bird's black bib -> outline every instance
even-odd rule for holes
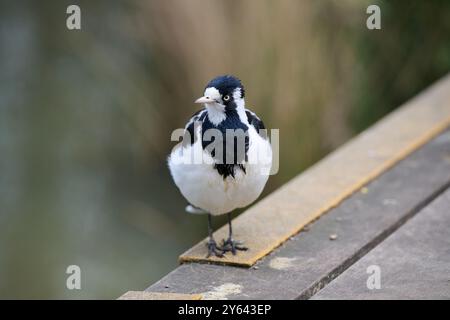
[[[215,162],[214,167],[224,179],[229,176],[234,177],[236,168],[245,172],[244,162],[247,161],[247,153],[249,145],[248,126],[241,121],[236,110],[225,110],[225,119],[217,125],[213,124],[206,115],[202,125],[202,148],[210,153]],[[210,129],[216,129],[218,134],[220,131],[220,138],[222,141],[222,154],[215,149],[209,150],[216,138],[214,135],[211,139],[205,138],[205,133]],[[230,135],[234,133],[234,136]]]

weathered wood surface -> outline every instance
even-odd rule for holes
[[[384,240],[445,190],[450,184],[450,132],[447,131],[431,141],[366,186],[310,225],[309,231],[298,234],[249,269],[229,266],[193,263],[189,263],[182,265],[146,290],[157,292],[174,292],[196,294],[206,293],[206,298],[235,299],[308,299]],[[330,240],[330,235],[336,235],[335,240]],[[272,221],[268,220],[263,222],[270,225]],[[261,240],[257,237],[254,242]]]
[[[243,241],[252,249],[235,256],[227,255],[224,259],[213,256],[206,258],[205,240],[190,249],[179,257],[181,262],[212,262],[231,265],[252,266],[258,259],[262,258],[299,231],[306,225],[340,203],[354,192],[421,146],[450,125],[450,76],[447,76],[391,114],[331,154],[308,170],[292,180],[281,188],[247,210],[233,221],[235,238]],[[226,238],[228,229],[225,225],[215,233],[216,239]]]
[[[116,300],[201,300],[202,296],[198,294],[191,294],[169,293],[171,292],[163,293],[156,292],[136,291],[128,291]]]
[[[441,195],[398,230],[333,281],[315,296],[314,299],[450,299],[450,188],[445,193]],[[367,268],[371,266],[377,268],[376,275],[371,268],[367,274]],[[375,276],[379,276],[379,282],[375,282]],[[368,276],[372,277],[367,287]]]

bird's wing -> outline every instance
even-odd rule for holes
[[[267,139],[267,134],[264,134],[263,130],[265,129],[265,126],[263,122],[255,113],[250,110],[246,109],[245,111],[247,116],[248,123],[254,127],[261,137]]]
[[[206,114],[206,109],[202,109],[195,112],[187,123],[185,127],[185,131],[183,141],[183,146],[185,146],[189,144],[189,142],[191,146],[196,141],[197,137],[195,133],[195,123],[198,122],[203,122],[205,118]]]

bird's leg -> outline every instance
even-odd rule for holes
[[[244,251],[248,250],[248,248],[244,246],[242,242],[234,240],[232,235],[232,231],[231,212],[226,215],[228,216],[229,232],[229,236],[227,240],[223,240],[221,249],[224,253],[225,252],[231,251],[233,255],[235,255],[237,251],[237,250]]]
[[[212,220],[211,214],[209,212],[208,214],[208,231],[209,239],[207,244],[208,252],[206,258],[211,257],[209,256],[214,255],[217,257],[223,257],[223,254],[220,249],[217,245],[213,237]]]

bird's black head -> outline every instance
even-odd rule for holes
[[[240,80],[233,76],[229,75],[225,75],[214,78],[210,81],[205,88],[204,96],[198,99],[197,99],[196,103],[204,103],[208,107],[213,108],[214,106],[218,110],[228,108],[236,108],[241,105],[243,106],[245,93],[244,88]]]
[[[223,76],[219,76],[213,79],[209,82],[205,88],[205,90],[208,88],[215,88],[219,91],[222,96],[228,95],[232,96],[236,89],[240,89],[240,98],[244,98],[245,94],[245,92],[242,84],[240,80],[237,78],[233,76],[229,75],[225,75]]]

